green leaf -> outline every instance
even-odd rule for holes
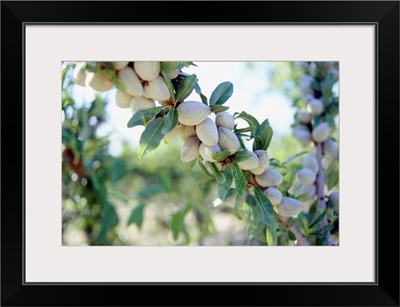
[[[161,72],[167,86],[171,97],[173,101],[173,102],[175,106],[176,101],[175,100],[175,96],[174,87],[172,83],[170,78],[165,70],[162,70]]]
[[[212,112],[216,114],[222,112],[226,111],[230,108],[228,106],[216,105],[212,105],[210,106],[211,112]]]
[[[282,183],[278,187],[284,196],[285,195],[292,185],[296,177],[296,170],[291,170],[287,172],[283,178],[283,179]]]
[[[246,149],[241,149],[235,153],[232,157],[232,161],[236,163],[242,162],[250,159],[251,157],[252,159],[252,154]]]
[[[175,241],[178,239],[179,235],[184,229],[184,225],[185,211],[181,210],[183,211],[179,211],[172,215],[171,229],[173,238]]]
[[[271,142],[273,134],[273,130],[272,130],[271,126],[268,125],[266,128],[261,131],[260,136],[260,137],[262,141],[262,148],[263,150],[267,150]]]
[[[244,120],[251,126],[256,128],[256,130],[259,126],[260,125],[256,118],[249,114],[244,111],[240,112],[242,113],[234,113],[235,118],[240,118]]]
[[[139,143],[139,150],[138,157],[141,158],[147,153],[152,151],[158,147],[160,143],[164,136],[164,133],[162,133],[163,127],[165,122],[165,118],[160,117],[153,120],[145,129],[140,138]]]
[[[276,224],[276,215],[272,205],[269,200],[267,196],[258,188],[254,189],[255,194],[255,198],[258,206],[260,207],[261,213],[261,220],[266,224],[270,226],[275,226]]]
[[[113,161],[113,167],[112,167],[110,176],[110,180],[112,183],[116,183],[119,180],[124,177],[127,171],[127,167],[125,162],[122,158],[118,158]]]
[[[324,105],[325,106],[327,105],[332,94],[332,88],[335,82],[334,77],[332,74],[328,74],[322,82],[322,87],[321,89],[323,97],[322,96]]]
[[[215,178],[213,178],[215,177],[205,176],[200,180],[198,185],[200,189],[204,189],[210,182],[215,180]]]
[[[228,167],[226,167],[223,171],[224,177],[225,175],[225,180],[223,183],[219,183],[218,186],[218,197],[221,199],[225,201],[229,190],[231,189],[231,186],[233,179],[232,173],[230,168]],[[232,190],[236,191],[235,189]]]
[[[147,123],[154,117],[160,113],[166,108],[163,107],[156,107],[136,112],[128,122],[127,127],[129,128],[140,125],[143,125]]]
[[[212,93],[210,99],[210,105],[222,105],[232,96],[233,92],[233,84],[230,82],[224,82],[220,84],[216,87],[216,88]]]
[[[176,96],[176,102],[182,101],[188,97],[191,93],[195,87],[197,81],[197,77],[195,74],[191,74],[193,75],[186,76],[182,81],[180,85],[178,86]]]
[[[141,202],[138,206],[133,209],[127,223],[127,225],[134,224],[136,224],[139,229],[140,229],[143,222],[143,211],[146,204],[142,203]]]
[[[271,226],[267,225],[266,228],[266,239],[268,246],[277,246],[278,244],[278,239],[277,230],[276,226]]]
[[[206,96],[201,92],[201,89],[197,81],[195,85],[195,90],[196,92],[200,97],[203,103],[203,104],[208,105],[208,100]]]
[[[308,224],[308,228],[312,228],[314,226],[318,226],[319,228],[319,225],[323,220],[325,216],[326,212],[326,210],[324,209],[320,209],[316,210],[313,216],[309,222]]]
[[[225,195],[226,196],[222,199],[224,202],[228,200],[236,194],[236,189],[234,188],[230,188]]]
[[[181,69],[183,66],[183,62],[162,62],[161,65],[161,70],[170,71],[168,70]]]
[[[242,220],[242,218],[239,211],[239,205],[241,201],[242,196],[241,198],[238,194],[236,194],[235,203],[233,212],[236,217],[240,220]]]
[[[289,239],[292,241],[296,241],[296,237],[294,233],[293,232],[289,230],[288,233]]]
[[[100,244],[105,245],[107,242],[107,236],[110,230],[116,225],[118,221],[118,217],[113,206],[109,203],[108,202],[104,202],[102,203],[103,209],[101,221],[101,226],[100,231],[98,237]]]
[[[207,97],[203,94],[201,92],[200,96],[201,100],[202,100],[203,104],[208,105],[208,101]]]
[[[282,162],[282,165],[288,164],[287,163],[292,161],[297,158],[302,156],[308,153],[308,151],[302,151],[302,152],[295,154],[289,157]]]
[[[331,114],[329,115],[336,116],[338,114],[339,110],[339,102],[338,97],[334,97],[332,98],[331,98],[329,103],[328,104],[326,108],[326,113]]]
[[[165,193],[168,193],[173,192],[172,184],[172,180],[174,180],[164,171],[160,171],[162,172],[157,173],[157,178],[160,185],[162,189]]]
[[[165,118],[165,122],[162,129],[162,133],[164,134],[176,127],[176,126],[178,122],[178,113],[176,109],[171,107],[166,117]]]
[[[222,161],[224,160],[230,155],[230,151],[228,150],[224,150],[226,151],[223,151],[219,153],[217,153],[213,152],[212,154],[212,158],[218,161]]]
[[[301,194],[295,197],[294,198],[298,200],[302,200],[303,199],[309,195],[309,193],[304,193],[302,194]]]
[[[273,132],[272,133],[272,129],[270,126],[269,121],[270,120],[266,119],[257,127],[256,126],[255,134],[259,139],[257,142],[258,147],[260,147],[256,149],[264,149],[265,147],[269,148],[268,147],[271,141]]]
[[[327,169],[325,174],[325,178],[328,189],[329,190],[330,190],[338,184],[339,180],[339,165],[337,160],[335,159],[330,162],[330,164]]]
[[[333,116],[329,114],[326,114],[326,118],[325,116],[326,121],[333,130],[337,127],[336,126],[335,121]]]
[[[324,245],[327,245],[328,235],[329,235],[331,230],[334,228],[334,224],[332,223],[327,226],[326,226],[322,232],[322,242],[324,242]]]
[[[205,175],[209,177],[214,178],[214,176],[208,172],[208,171],[205,167],[200,159],[197,159],[200,169],[204,172]],[[197,160],[192,160],[195,161]]]
[[[245,202],[243,205],[243,216],[249,224],[257,225],[260,220],[260,211],[258,206],[256,205],[256,201],[254,195],[250,194],[248,194],[246,198]]]
[[[225,176],[218,168],[215,164],[216,163],[208,162],[209,161],[205,162],[208,164],[216,179],[218,183],[222,184],[225,180]]]
[[[248,194],[246,198],[246,203],[251,207],[255,207],[257,206],[257,202],[255,196],[252,194]]]
[[[236,163],[233,163],[232,166],[232,173],[237,191],[239,196],[243,198],[245,194],[245,190],[247,185],[247,181],[242,172],[242,171]]]
[[[255,127],[246,127],[244,128],[240,128],[234,129],[234,133],[238,133],[249,132],[254,133],[255,131]]]
[[[253,224],[249,224],[247,230],[246,228],[246,232],[249,238],[252,239],[256,237],[259,237],[260,241],[264,242],[262,243],[267,243],[266,240],[265,235],[263,234],[265,227],[265,225],[261,222],[260,222]]]

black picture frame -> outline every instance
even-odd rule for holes
[[[127,306],[131,305],[156,306],[201,306],[367,306],[399,306],[399,108],[399,1],[301,1],[211,2],[99,1],[45,1],[41,2],[3,1],[1,5],[1,209],[1,306]],[[84,23],[99,24],[103,23],[168,24],[308,24],[370,24],[376,27],[376,50],[376,173],[376,282],[364,284],[342,283],[322,283],[318,284],[302,283],[167,283],[141,283],[51,284],[27,284],[24,280],[24,242],[23,238],[25,181],[24,174],[24,146],[25,142],[24,121],[24,26],[30,23],[56,24]],[[149,12],[146,14],[131,14],[135,12]],[[325,268],[329,276],[329,266]]]

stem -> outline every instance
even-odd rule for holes
[[[319,169],[316,180],[317,196],[318,197],[317,202],[317,209],[321,210],[325,210],[326,208],[325,194],[324,190],[325,180],[324,169],[322,165],[322,143],[316,143],[316,158],[318,163]],[[329,224],[328,218],[326,213],[325,212],[325,216],[321,224],[321,230],[324,230]],[[328,245],[335,245],[332,237],[329,231],[328,236]]]

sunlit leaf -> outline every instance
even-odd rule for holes
[[[216,87],[216,88],[212,93],[210,97],[210,101],[209,104],[212,105],[221,105],[223,104],[232,96],[233,92],[233,84],[230,82],[224,82],[220,84]]]
[[[155,107],[153,108],[148,109],[144,110],[141,110],[135,113],[128,122],[127,127],[130,128],[136,126],[143,125],[147,123],[154,117],[160,113],[166,108],[162,107]]]
[[[162,133],[163,127],[165,122],[165,118],[159,117],[150,122],[142,134],[139,141],[139,146],[138,157],[141,158],[147,153],[152,151],[158,147],[160,143],[164,136],[164,133]]]
[[[139,229],[141,228],[143,221],[144,214],[143,213],[145,207],[145,203],[141,203],[133,209],[127,223],[127,225],[134,224],[136,224]]]
[[[182,81],[180,85],[178,86],[175,101],[176,99],[176,102],[182,101],[188,97],[190,95],[194,88],[196,84],[197,80],[197,76],[195,74],[191,74],[193,75],[186,76]]]
[[[242,172],[242,171],[236,163],[233,163],[232,166],[232,173],[235,184],[238,194],[240,197],[244,197],[245,193],[245,190],[247,185],[247,181]]]

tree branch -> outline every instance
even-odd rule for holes
[[[318,164],[319,168],[316,181],[317,193],[317,209],[320,210],[325,210],[326,208],[325,193],[324,191],[325,179],[324,169],[322,165],[322,143],[316,143],[316,157]],[[324,230],[329,224],[328,218],[326,213],[325,212],[325,216],[321,224],[321,230]],[[329,231],[328,236],[328,245],[335,245],[332,237]]]

